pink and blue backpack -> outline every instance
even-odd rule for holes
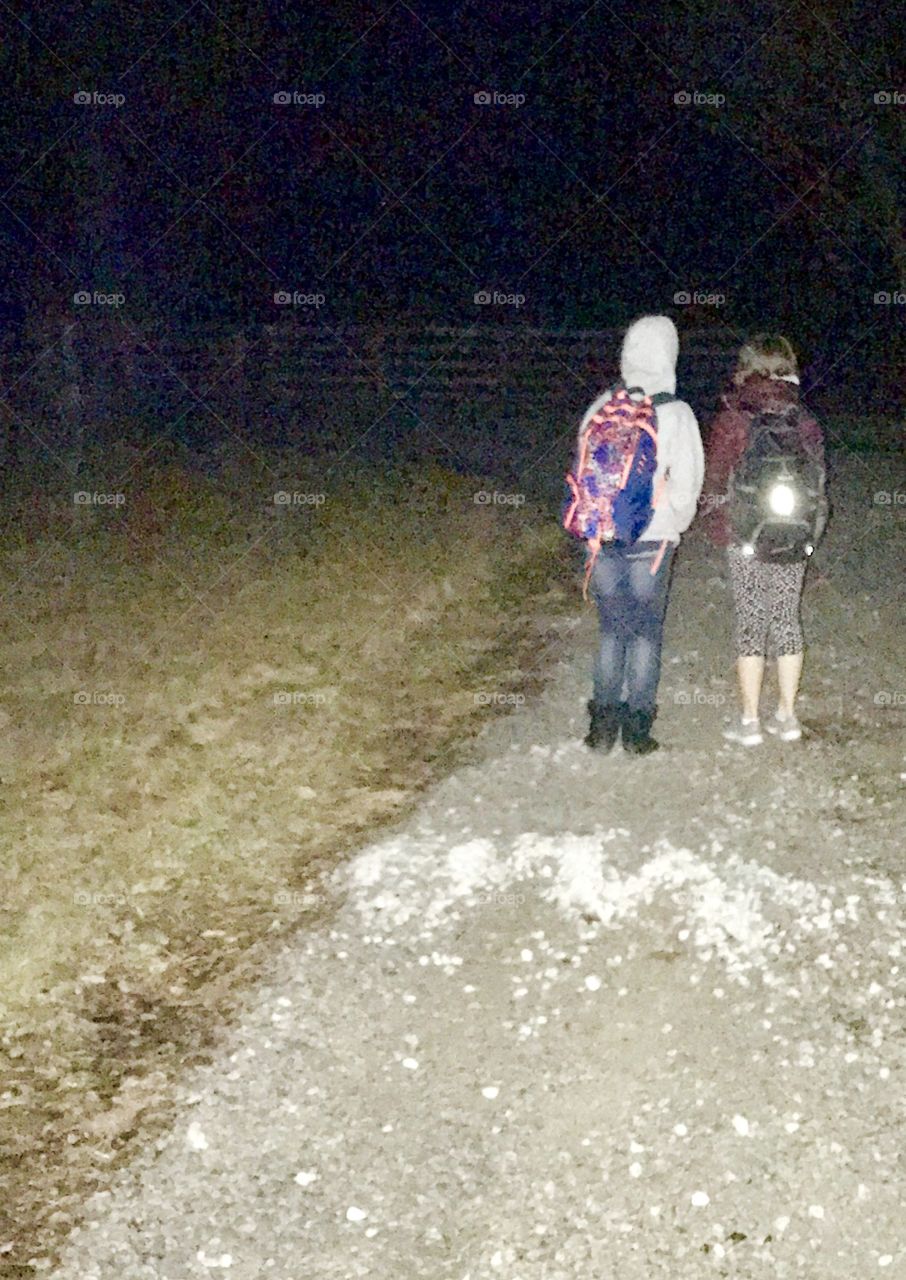
[[[675,397],[665,391],[649,397],[639,388],[628,389],[618,382],[609,398],[590,419],[579,440],[574,468],[566,477],[568,491],[562,514],[562,526],[572,535],[585,541],[588,549],[583,595],[586,599],[589,578],[602,543],[631,546],[649,524],[661,494],[654,491],[654,477],[657,466],[657,406],[673,401]],[[652,569],[655,573],[660,562],[659,556]],[[641,394],[641,399],[633,399],[631,393]]]

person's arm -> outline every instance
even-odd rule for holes
[[[803,443],[807,450],[820,464],[823,471],[825,467],[825,457],[823,433],[817,421],[807,410],[803,410],[799,419],[799,426]]]
[[[669,468],[666,491],[666,495],[678,532],[682,533],[689,527],[695,515],[704,475],[704,456],[698,422],[690,406],[684,403],[675,425],[668,464]]]
[[[713,541],[717,546],[726,546],[730,541],[730,531],[725,509],[725,505],[730,475],[744,448],[747,426],[747,417],[730,404],[724,396],[722,408],[712,423],[708,444],[702,500],[704,525]]]

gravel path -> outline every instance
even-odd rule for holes
[[[659,733],[665,750],[645,759],[591,756],[580,743],[594,625],[589,611],[563,633],[562,658],[544,695],[486,728],[471,764],[442,782],[398,832],[361,852],[324,885],[325,921],[279,955],[211,1065],[183,1082],[176,1127],[88,1205],[85,1224],[72,1236],[56,1280],[186,1280],[223,1273],[237,1280],[416,1280],[578,1280],[725,1277],[832,1280],[906,1276],[906,1183],[903,1178],[904,1034],[901,728],[868,700],[863,733],[839,704],[850,620],[814,586],[817,642],[802,713],[815,730],[803,743],[744,752],[721,744],[721,719],[732,710],[726,590],[715,558],[692,544],[682,552],[668,630]],[[878,643],[871,688],[893,687]]]

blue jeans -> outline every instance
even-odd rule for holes
[[[595,704],[601,708],[625,702],[630,710],[654,714],[660,671],[662,634],[675,544],[668,543],[656,574],[650,572],[662,545],[658,542],[639,542],[628,548],[602,547],[591,575],[590,590],[598,610],[600,626],[600,643],[593,674]]]

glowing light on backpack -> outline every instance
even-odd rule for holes
[[[768,493],[767,498],[769,508],[776,516],[787,517],[794,513],[797,503],[796,492],[789,484],[779,483],[773,486]]]

